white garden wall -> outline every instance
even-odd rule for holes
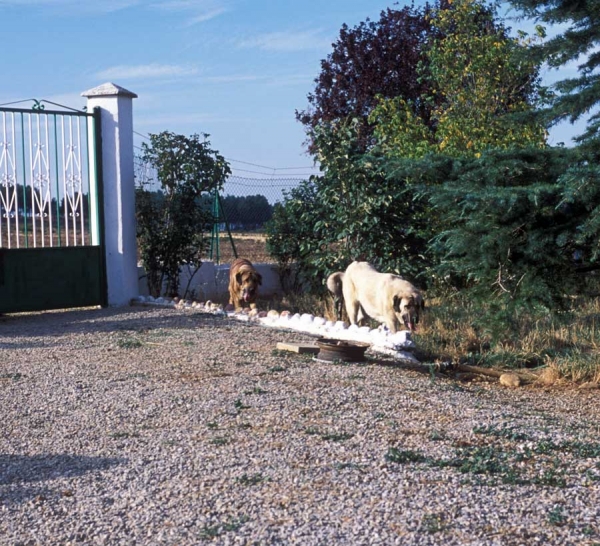
[[[187,298],[199,301],[216,300],[222,300],[228,297],[229,272],[230,268],[229,264],[217,265],[213,262],[207,261],[202,263],[200,269],[193,277],[190,284]],[[258,263],[253,265],[262,276],[262,284],[259,291],[260,297],[271,297],[283,294],[277,265],[271,264]],[[139,287],[139,294],[145,296],[149,295],[144,267],[138,267]],[[180,298],[184,295],[190,276],[190,271],[186,268],[182,268],[180,275]]]

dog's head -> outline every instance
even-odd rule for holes
[[[248,303],[254,301],[257,295],[258,290],[258,286],[262,284],[262,275],[253,269],[243,268],[236,273],[235,277],[239,293],[244,302]]]
[[[393,307],[399,321],[402,324],[411,332],[415,332],[419,321],[421,311],[423,311],[425,307],[424,301],[422,295],[416,291],[412,293],[403,295],[399,294],[395,295],[393,299]]]

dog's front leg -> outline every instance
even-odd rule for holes
[[[235,312],[240,312],[242,309],[242,300],[236,296],[235,295],[231,295],[230,300],[230,304],[233,305]]]
[[[395,314],[391,314],[393,315],[388,315],[386,318],[385,323],[391,333],[394,334],[398,331],[398,328],[399,324]]]

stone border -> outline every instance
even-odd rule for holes
[[[391,334],[383,324],[376,329],[351,325],[341,321],[334,322],[307,313],[301,314],[293,314],[288,311],[249,311],[235,312],[224,309],[222,305],[211,302],[195,302],[161,297],[157,298],[150,296],[139,296],[131,300],[131,305],[158,306],[164,306],[179,309],[188,309],[218,315],[222,315],[242,321],[252,321],[267,327],[293,330],[326,338],[353,341],[366,342],[371,344],[370,351],[388,355],[399,361],[415,364],[421,364],[411,352],[416,347],[409,331],[405,330]]]

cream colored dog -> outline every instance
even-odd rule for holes
[[[397,332],[402,324],[413,333],[420,318],[420,313],[424,308],[424,301],[421,292],[409,282],[396,275],[387,273],[380,273],[369,263],[355,261],[350,264],[344,273],[334,274],[328,278],[328,287],[336,297],[336,293],[331,288],[338,288],[338,282],[342,283],[342,291],[346,309],[351,324],[359,324],[366,316],[386,325],[392,333]]]
[[[334,302],[334,308],[336,315],[336,320],[342,320],[343,298],[343,289],[342,291],[344,272],[335,272],[329,276],[326,282],[327,288],[332,294]]]

